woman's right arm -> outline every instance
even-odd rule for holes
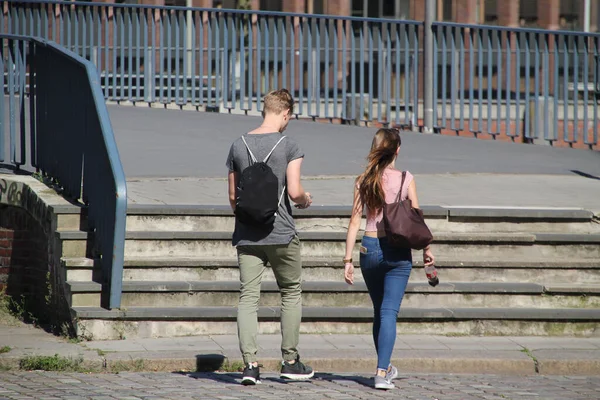
[[[344,260],[351,260],[356,241],[362,218],[363,210],[363,206],[358,188],[358,185],[355,185],[354,192],[354,196],[352,212],[347,232],[346,245]],[[354,267],[352,262],[344,262],[345,266],[345,281],[349,284],[353,284],[354,280]]]

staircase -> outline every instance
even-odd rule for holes
[[[434,289],[427,284],[419,251],[414,254],[415,264],[399,316],[398,332],[451,335],[498,335],[591,336],[600,334],[600,225],[591,212],[579,210],[467,209],[433,207],[424,209],[426,219],[435,236],[433,248],[442,282]],[[123,283],[122,309],[107,310],[100,307],[99,262],[87,257],[89,235],[78,211],[59,219],[58,237],[62,243],[62,261],[67,283],[67,298],[80,336],[97,340],[137,337],[163,337],[205,334],[235,334],[239,285],[235,249],[230,245],[234,219],[226,207],[132,206],[128,210]],[[295,213],[303,254],[303,333],[370,333],[372,318],[370,300],[360,273],[356,274],[357,282],[352,287],[343,282],[343,267],[340,261],[344,253],[345,232],[350,211],[348,207],[317,207]],[[270,269],[264,278],[259,313],[260,333],[278,333],[280,299],[273,274]],[[358,242],[354,258],[358,260]]]

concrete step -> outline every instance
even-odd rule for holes
[[[491,336],[567,336],[589,337],[600,334],[600,309],[549,309],[527,308],[452,308],[416,309],[407,307],[400,310],[397,328],[398,334],[417,334]],[[237,311],[235,307],[134,307],[118,310],[108,310],[97,307],[74,307],[72,311],[77,324],[78,336],[91,340],[103,340],[129,338],[169,337],[214,334],[237,334],[236,319]],[[373,310],[369,307],[303,307],[303,321],[301,325],[301,333],[353,333],[370,334],[372,327]],[[258,313],[260,334],[280,333],[280,309],[276,307],[260,307]]]
[[[439,233],[435,234],[434,246],[436,255],[439,260],[450,259],[471,259],[475,256],[479,259],[514,259],[527,260],[564,258],[600,259],[600,234],[592,234],[502,233],[498,234],[478,233]],[[235,249],[231,244],[231,233],[227,232],[128,232],[126,236],[125,257],[178,257],[235,258]],[[343,255],[345,251],[345,234],[340,232],[299,232],[302,243],[302,252],[304,256],[319,257],[331,257],[336,254]],[[88,233],[80,231],[57,232],[63,246],[62,257],[88,257]],[[358,251],[359,245],[357,241],[354,258],[359,259]],[[420,255],[415,251],[414,259]]]
[[[567,233],[600,233],[600,224],[593,222],[593,212],[577,209],[510,209],[448,208],[433,206],[424,206],[423,211],[427,222],[433,232],[544,232]],[[127,227],[128,231],[234,231],[234,218],[229,206],[130,206],[128,210]],[[298,231],[308,231],[345,232],[347,228],[350,214],[350,206],[318,206],[303,210],[293,210]]]
[[[53,214],[53,218],[55,218],[56,230],[60,231],[87,230],[88,228],[87,224],[86,209],[77,205],[53,205],[49,207]]]
[[[600,224],[594,221],[593,213],[585,210],[577,209],[527,209],[471,208],[423,206],[424,215],[429,226],[435,232],[454,232],[458,233],[477,232],[537,232],[560,233],[600,233]],[[163,205],[157,206],[145,205],[128,205],[127,231],[203,231],[228,232],[234,230],[234,219],[229,206]],[[315,206],[305,210],[293,210],[298,231],[346,232],[350,213],[350,206]],[[58,214],[58,230],[85,230],[87,225],[86,221],[85,210],[77,206],[70,206],[55,209]]]
[[[574,284],[600,284],[600,261],[571,259],[545,261],[541,260],[531,261],[507,261],[503,259],[495,260],[442,260],[435,262],[441,277],[447,282],[515,282],[549,284],[567,282]],[[239,280],[238,259],[173,258],[150,257],[152,258],[129,258],[124,261],[123,281],[210,281]],[[339,281],[343,275],[343,266],[337,258],[304,258],[303,263],[303,280],[308,281]],[[82,257],[62,259],[68,281],[99,281],[100,265],[94,265],[94,260]],[[410,278],[412,282],[425,282],[426,278],[422,269],[422,257],[414,258],[414,267]],[[265,271],[264,280],[275,281],[271,268]],[[354,277],[358,281],[362,281],[362,274],[358,270]],[[354,266],[359,267],[359,261]]]
[[[425,283],[414,283],[410,282],[402,306],[413,308],[470,307],[514,308],[600,308],[600,285],[561,285],[545,288],[541,285],[529,283],[476,283],[454,282],[442,283],[434,288]],[[123,283],[122,307],[190,307],[213,306],[236,306],[238,303],[240,283],[235,281],[157,281],[153,282],[127,282]],[[325,282],[313,281],[303,283],[303,305],[310,307],[360,307],[370,304],[370,299],[364,282],[358,282],[354,285],[348,285],[344,282]],[[93,282],[67,282],[71,295],[71,306],[100,306],[100,284]],[[281,304],[280,296],[276,281],[263,281],[261,289],[260,306],[273,307]]]

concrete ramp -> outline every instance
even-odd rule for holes
[[[396,167],[409,170],[416,175],[421,204],[437,206],[567,208],[582,208],[600,212],[600,152],[455,137],[404,132],[402,136],[402,149]],[[128,181],[129,201],[133,204],[162,204],[227,205],[225,160],[232,142],[243,133],[258,126],[261,120],[257,117],[124,106],[110,106],[109,111]],[[351,205],[353,179],[363,171],[371,141],[376,129],[292,120],[286,133],[297,140],[306,153],[303,167],[304,185],[314,196],[316,205]]]

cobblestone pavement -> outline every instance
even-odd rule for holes
[[[342,374],[319,374],[310,382],[283,382],[273,373],[262,373],[262,385],[250,387],[240,386],[240,373],[143,373],[89,374],[45,372],[15,372],[11,373],[0,373],[0,399],[37,399],[41,400],[62,399],[68,400],[91,399],[97,400],[112,399],[132,400],[137,399],[156,400],[175,399],[233,400],[238,399],[288,399],[300,397],[304,400],[337,399],[363,399],[398,398],[419,400],[526,399],[562,400],[567,399],[600,399],[600,377],[540,376],[456,375],[411,374],[399,377],[396,381],[396,389],[389,391],[377,391],[371,388],[371,379],[366,376]]]

